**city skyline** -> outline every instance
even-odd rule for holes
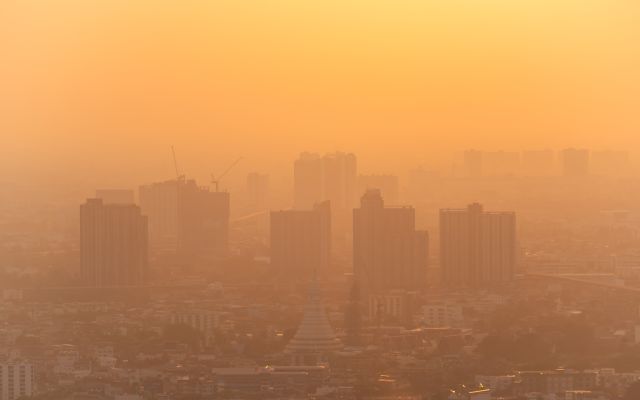
[[[640,400],[640,2],[567,0],[198,0],[10,1],[0,1],[0,336],[0,400]]]

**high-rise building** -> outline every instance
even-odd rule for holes
[[[182,254],[193,257],[208,256],[222,256],[227,255],[230,212],[230,194],[226,192],[212,192],[208,188],[197,186],[195,180],[188,180],[179,185],[178,198],[178,249]]]
[[[464,166],[465,172],[467,177],[472,177],[476,178],[478,177],[482,177],[484,172],[483,169],[483,152],[481,151],[471,149],[464,152]]]
[[[144,215],[148,216],[149,224],[149,233],[150,243],[155,247],[167,248],[177,250],[179,224],[178,217],[178,192],[180,184],[180,180],[168,180],[170,181],[159,182],[148,185],[140,186],[139,191],[139,198],[140,206]]]
[[[357,164],[356,156],[351,153],[335,152],[321,157],[317,154],[309,153],[302,153],[294,163],[294,208],[299,209],[309,209],[316,203],[327,200],[331,201],[332,208],[339,211],[349,210],[354,206],[356,198],[356,186]]]
[[[89,199],[80,208],[80,241],[81,263],[81,278],[86,285],[98,287],[115,286],[134,286],[143,284],[147,279],[148,257],[148,242],[147,217],[142,215],[139,207],[135,205],[106,204],[100,199]]]
[[[323,184],[324,174],[322,160],[318,154],[312,153],[302,153],[294,163],[294,208],[304,210],[312,208],[314,204],[324,200],[324,188]]]
[[[336,152],[323,156],[324,180],[324,197],[320,200],[329,200],[334,210],[339,211],[349,211],[356,205],[357,197],[356,188],[357,166],[356,156],[351,153]]]
[[[488,284],[495,284],[512,280],[515,272],[516,256],[516,237],[515,228],[516,224],[515,213],[511,212],[485,212],[480,204],[475,203],[470,205],[465,209],[446,209],[440,210],[440,262],[443,272],[444,282],[449,285],[464,286],[470,287]]]
[[[398,204],[399,198],[399,181],[397,176],[391,175],[363,175],[359,175],[357,180],[358,194],[361,195],[365,193],[369,189],[380,189],[381,193],[387,204],[395,205]]]
[[[590,160],[589,150],[583,149],[568,148],[563,150],[561,154],[563,173],[564,176],[571,177],[581,177],[589,175],[589,166]]]
[[[0,400],[15,400],[19,398],[27,398],[33,396],[35,389],[35,375],[33,365],[23,362],[9,362],[7,363],[0,363]]]
[[[367,293],[376,293],[396,289],[410,290],[423,288],[426,284],[426,274],[428,258],[428,236],[426,231],[415,231],[415,211],[413,207],[385,207],[380,191],[376,189],[370,189],[362,196],[360,208],[353,210],[353,258],[354,272],[358,281]]]
[[[247,199],[250,206],[257,209],[261,209],[268,208],[269,198],[269,175],[254,172],[247,175],[246,183]]]
[[[212,192],[208,188],[198,186],[194,180],[179,179],[152,184],[140,187],[140,203],[143,213],[149,217],[149,224],[150,236],[152,244],[157,247],[176,250],[186,255],[194,256],[207,255],[225,255],[228,248],[228,235],[230,212],[230,196],[228,192]]]
[[[308,281],[316,272],[321,275],[325,274],[329,267],[331,248],[331,217],[330,202],[327,201],[316,205],[310,210],[288,210],[271,212],[271,262],[281,281]]]
[[[135,204],[134,194],[134,190],[122,189],[103,189],[101,190],[96,190],[95,198],[102,199],[104,204]]]

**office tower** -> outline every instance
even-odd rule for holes
[[[354,206],[356,198],[356,186],[357,164],[356,156],[351,153],[335,152],[321,157],[317,154],[307,153],[302,153],[294,163],[294,208],[299,209],[308,209],[318,202],[329,200],[334,211],[339,211],[349,210]]]
[[[102,200],[104,204],[135,204],[134,195],[134,190],[118,189],[105,189],[103,190],[96,190],[95,198],[103,199]]]
[[[561,154],[563,173],[564,176],[571,177],[580,177],[587,176],[589,172],[589,151],[585,149],[580,149],[571,148],[567,149],[564,149]]]
[[[331,218],[330,201],[316,204],[311,210],[288,210],[271,212],[271,262],[280,280],[289,282],[296,281],[308,281],[316,272],[321,275],[325,274],[329,267],[331,248]]]
[[[324,176],[322,159],[317,154],[311,153],[302,153],[294,163],[294,208],[304,210],[312,208],[314,204],[323,200],[324,189],[323,186],[323,180]]]
[[[370,189],[362,196],[360,208],[353,210],[353,259],[354,271],[357,280],[368,294],[382,292],[394,289],[410,290],[423,288],[426,283],[426,272],[428,256],[428,236],[426,231],[415,231],[415,210],[411,207],[385,207],[380,191],[376,189]]]
[[[247,175],[246,186],[248,202],[250,206],[256,209],[264,209],[268,208],[269,186],[269,175],[254,172]]]
[[[209,255],[225,255],[228,248],[228,235],[230,211],[230,195],[226,192],[211,192],[207,187],[199,187],[194,180],[179,179],[152,184],[140,187],[140,205],[143,213],[149,217],[149,226],[151,242],[155,247],[179,251],[184,255],[192,256]]]
[[[226,256],[228,249],[228,240],[230,209],[230,196],[228,192],[213,192],[205,187],[199,187],[194,180],[185,180],[179,185],[178,198],[178,249],[183,255],[192,257],[209,256]]]
[[[624,151],[594,151],[591,155],[591,169],[594,174],[605,176],[623,176],[629,173],[630,168],[628,152]]]
[[[359,175],[357,180],[358,194],[361,195],[365,193],[368,189],[380,189],[381,193],[387,204],[391,204],[393,205],[398,204],[399,181],[397,176],[389,175]]]
[[[548,176],[553,174],[555,161],[554,158],[554,152],[551,150],[528,150],[522,152],[522,171],[524,175],[531,176]]]
[[[483,152],[475,150],[466,150],[464,153],[464,164],[465,172],[467,177],[479,177],[483,176]]]
[[[101,199],[89,199],[80,208],[80,241],[81,263],[81,277],[85,285],[95,287],[122,286],[137,286],[145,283],[147,276],[147,258],[148,244],[147,217],[141,215],[140,209],[137,205],[104,204]]]
[[[515,212],[484,212],[480,204],[475,203],[470,205],[465,209],[446,209],[440,210],[440,261],[443,273],[444,282],[449,285],[458,286],[475,286],[505,282],[513,279],[515,270],[516,255]]]
[[[139,191],[139,200],[142,213],[148,217],[149,222],[149,236],[150,242],[154,247],[165,248],[176,250],[178,241],[178,189],[181,184],[181,180],[168,180],[170,181],[159,182],[148,185],[140,186]]]
[[[33,396],[35,389],[35,375],[33,365],[23,362],[9,362],[7,363],[0,363],[0,400],[15,400],[21,398],[27,398]]]

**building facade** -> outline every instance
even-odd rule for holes
[[[365,292],[369,293],[377,293],[395,289],[408,290],[422,289],[426,284],[426,273],[428,261],[428,235],[426,231],[416,231],[415,226],[415,210],[411,207],[385,207],[380,191],[376,189],[370,189],[361,197],[361,207],[353,210],[353,262],[355,276]]]
[[[514,277],[516,262],[516,223],[515,212],[485,212],[479,203],[470,204],[466,209],[444,209],[440,211],[440,258],[444,282],[449,285],[462,286],[473,286],[511,281]]]
[[[35,375],[33,366],[30,363],[16,362],[14,363],[0,363],[0,400],[15,400],[19,398],[24,398],[32,396],[35,390]]]
[[[137,205],[104,204],[101,199],[89,199],[80,208],[80,241],[81,263],[81,277],[85,285],[95,287],[126,286],[137,286],[145,283],[148,275],[148,241],[147,218],[141,214],[141,209]]]
[[[270,240],[271,244],[271,262],[281,282],[302,281],[307,282],[315,272],[321,275],[325,275],[330,265],[331,243],[331,213],[330,202],[326,201],[315,205],[312,210],[288,210],[271,212]]]
[[[141,186],[139,191],[140,205],[143,212],[149,219],[149,232],[152,245],[156,248],[178,251],[186,256],[193,257],[211,255],[219,256],[227,254],[230,211],[230,196],[228,192],[211,191],[206,187],[198,186],[194,180],[187,180],[183,178]]]

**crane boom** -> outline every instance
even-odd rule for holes
[[[219,190],[219,181],[230,172],[230,170],[242,160],[242,157],[240,157],[237,159],[231,164],[227,167],[225,171],[220,174],[216,179],[212,173],[212,182],[215,186],[215,191],[218,192]]]
[[[181,176],[179,172],[175,150],[173,144],[171,147],[174,165],[176,176],[177,180],[180,180]]]

